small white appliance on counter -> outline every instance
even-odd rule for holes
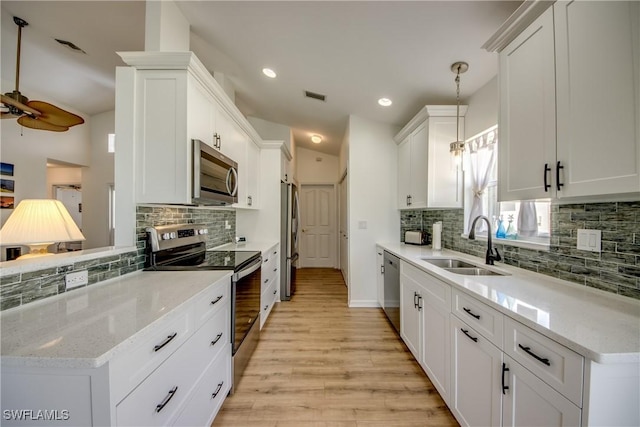
[[[426,245],[430,243],[430,237],[428,233],[424,231],[418,230],[409,230],[405,232],[405,240],[404,240],[406,244],[421,245]]]

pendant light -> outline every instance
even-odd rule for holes
[[[468,63],[464,62],[457,62],[451,65],[451,71],[455,73],[456,75],[455,81],[457,90],[456,93],[456,101],[457,105],[456,114],[456,141],[450,143],[450,152],[454,158],[461,158],[462,155],[465,149],[465,145],[464,141],[461,141],[459,137],[460,103],[460,75],[466,72],[469,67]]]

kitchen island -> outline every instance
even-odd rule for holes
[[[139,271],[127,275],[3,312],[0,319],[2,331],[1,352],[3,425],[20,424],[20,420],[34,421],[33,416],[43,415],[53,425],[154,425],[191,422],[210,423],[223,401],[231,384],[230,309],[230,271],[194,271],[148,272]],[[202,405],[202,395],[209,404]],[[211,401],[212,393],[219,397]]]

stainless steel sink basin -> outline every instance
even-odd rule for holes
[[[473,264],[463,261],[455,259],[451,259],[439,258],[436,259],[422,258],[425,261],[438,267],[447,269],[456,268],[477,268],[477,266]]]
[[[482,268],[476,267],[464,267],[462,268],[445,268],[443,269],[452,273],[463,275],[476,276],[490,276],[494,275],[498,276],[502,276],[505,274]]]

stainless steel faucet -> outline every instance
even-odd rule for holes
[[[487,238],[488,246],[486,254],[486,265],[494,265],[494,261],[501,261],[501,257],[497,249],[492,247],[492,233],[490,220],[486,216],[480,215],[473,219],[470,231],[468,237],[471,240],[475,240],[475,229],[476,223],[479,219],[483,219],[487,223],[488,229],[488,233]],[[495,255],[493,254],[495,250]]]

